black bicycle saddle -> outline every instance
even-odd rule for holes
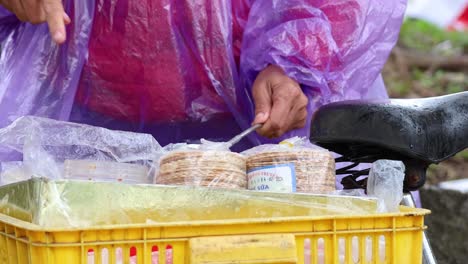
[[[394,159],[403,160],[401,157],[423,161],[427,164],[438,163],[452,156],[468,147],[468,91],[456,94],[422,99],[397,99],[384,102],[347,101],[329,104],[322,107],[313,115],[311,126],[311,141],[328,149],[360,162],[374,161],[378,159]]]

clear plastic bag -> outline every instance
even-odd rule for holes
[[[35,178],[31,180],[0,187],[0,212],[7,215],[42,226],[53,228],[62,228],[131,224],[188,223],[188,221],[195,225],[209,221],[239,221],[245,223],[254,219],[269,221],[273,219],[291,219],[291,217],[311,217],[366,215],[375,214],[376,208],[375,199],[369,198],[347,197],[323,195],[253,192],[244,190],[225,190],[210,188],[180,186],[176,187],[152,185],[135,185],[100,182],[57,180]]]
[[[224,143],[212,142],[201,139],[202,144],[171,144],[163,148],[166,151],[158,161],[157,167],[158,169],[154,179],[155,184],[176,185],[200,186],[231,189],[246,189],[247,185],[246,166],[246,158],[238,153],[229,151],[229,147]]]
[[[372,164],[372,165],[367,182],[367,195],[378,198],[378,212],[399,212],[399,206],[403,196],[403,183],[405,175],[405,166],[402,161],[384,160],[378,160]]]
[[[53,179],[60,179],[64,178],[75,179],[118,181],[133,183],[152,183],[152,162],[158,155],[162,148],[151,135],[119,131],[114,131],[98,127],[59,121],[37,117],[26,116],[20,118],[7,127],[0,129],[0,145],[3,151],[0,155],[5,153],[10,158],[12,150],[17,152],[17,161],[1,160],[2,169],[1,174],[2,184],[10,183],[16,180],[23,180],[32,176],[45,177]]]
[[[22,165],[24,163],[21,161],[12,161],[10,162],[2,162],[0,163],[1,167],[0,172],[0,186],[9,184],[30,179],[31,177],[24,169]]]
[[[335,190],[335,162],[332,154],[328,151],[312,144],[305,138],[294,137],[279,144],[268,144],[255,147],[242,153],[247,156],[248,189],[260,191],[287,192],[324,193],[329,193]]]

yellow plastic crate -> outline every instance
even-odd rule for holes
[[[325,218],[310,217],[259,221],[226,220],[213,223],[192,223],[133,225],[111,226],[85,229],[55,230],[48,229],[4,215],[0,215],[0,263],[12,264],[17,263],[42,264],[50,263],[71,264],[143,263],[147,264],[164,263],[189,263],[196,264],[207,263],[359,263],[421,263],[422,247],[423,216],[428,211],[401,207],[401,213],[364,216]]]
[[[274,210],[270,216],[257,218],[248,216],[260,212],[252,209],[256,206],[263,209],[264,201],[254,199],[264,194],[252,194],[252,198],[241,199],[248,192],[238,192],[239,208],[232,216],[244,214],[244,218],[230,218],[228,209],[222,216],[219,208],[211,207],[223,220],[214,219],[187,221],[142,222],[134,224],[95,225],[88,228],[48,228],[30,223],[35,216],[28,213],[28,208],[38,209],[22,201],[10,198],[9,202],[18,208],[18,212],[12,213],[12,207],[0,214],[0,264],[26,263],[31,264],[111,264],[129,263],[160,264],[180,263],[203,264],[216,263],[307,263],[395,263],[400,264],[411,263],[422,263],[422,233],[425,227],[423,221],[427,210],[402,207],[400,212],[391,214],[333,215],[331,209],[343,202],[345,198],[329,198],[300,195],[272,195],[266,201],[272,206],[267,210]],[[155,204],[159,204],[157,195],[168,189],[151,188],[146,194],[143,187],[129,187],[122,185],[102,185],[82,195],[83,190],[88,190],[92,185],[62,183],[53,186],[69,200],[80,199],[84,196],[103,199],[105,192],[121,193],[127,188],[138,188],[133,193],[139,199],[149,197],[146,203],[156,200]],[[274,200],[279,197],[284,200],[291,199],[297,204],[309,204],[315,201],[324,208],[319,214],[330,211],[329,215],[313,215],[321,208],[310,211],[299,206],[276,207]],[[0,195],[19,193],[46,193],[44,187],[34,188],[48,184],[36,183],[16,185],[4,192],[0,191]],[[221,191],[210,191],[214,195],[226,195]],[[40,201],[41,208],[47,208],[47,201]],[[203,219],[203,214],[198,215],[195,209],[192,215]],[[28,201],[36,203],[36,196],[31,196]],[[77,205],[73,208],[78,211],[84,209]],[[186,190],[175,189],[178,195]],[[189,199],[196,199],[201,195],[195,195]],[[363,200],[362,206],[367,206]]]

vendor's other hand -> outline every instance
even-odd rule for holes
[[[39,24],[44,22],[48,23],[50,33],[55,43],[60,44],[66,40],[66,36],[65,25],[71,22],[69,17],[65,12],[62,4],[62,0],[0,0],[0,5],[1,5],[16,15],[22,22],[29,22],[33,24]]]
[[[254,83],[252,92],[255,104],[255,118],[252,124],[259,124],[263,123],[263,126],[256,131],[261,135],[270,138],[278,137],[291,130],[304,127],[306,123],[307,115],[307,108],[308,100],[298,83],[286,75],[282,69],[277,66],[271,65],[259,73]]]

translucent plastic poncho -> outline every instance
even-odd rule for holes
[[[257,74],[269,64],[279,65],[292,78],[299,82],[309,99],[309,116],[321,105],[345,99],[381,99],[387,97],[380,72],[397,38],[405,7],[406,0],[336,0],[332,1],[312,0],[152,0],[148,1],[108,0],[65,0],[65,8],[73,23],[67,27],[68,41],[59,47],[51,41],[46,24],[36,25],[21,22],[0,6],[0,127],[6,126],[20,116],[35,115],[123,130],[150,133],[162,144],[195,140],[201,138],[219,141],[229,138],[250,125],[254,115],[254,105],[251,88]],[[266,142],[259,135],[254,135],[240,144],[239,149]],[[308,135],[308,127],[287,133],[283,138]]]

